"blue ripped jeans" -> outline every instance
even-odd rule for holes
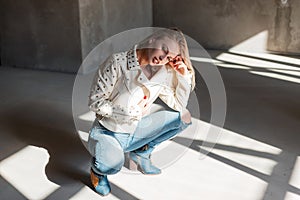
[[[100,124],[96,118],[94,122],[89,134],[88,147],[90,152],[93,157],[92,163],[92,167],[95,172],[105,175],[110,174],[114,174],[121,170],[124,163],[124,153],[127,152],[133,151],[142,147],[147,144],[150,148],[154,148],[159,144],[173,137],[189,126],[191,123],[187,124],[182,121],[179,112],[163,110],[153,113],[142,118],[133,134],[112,132]]]

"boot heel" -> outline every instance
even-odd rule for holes
[[[144,174],[149,174],[153,175],[156,174],[160,174],[161,172],[161,170],[153,165],[152,164],[150,158],[150,156],[146,156],[144,157],[141,155],[135,152],[130,152],[129,157],[130,155],[130,164],[131,162],[133,166],[137,166],[136,169],[138,171],[142,172]]]
[[[129,161],[129,169],[133,171],[138,171],[138,166],[131,158]]]

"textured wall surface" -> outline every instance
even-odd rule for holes
[[[1,51],[2,65],[39,69],[47,69],[67,72],[71,72],[80,65],[81,60],[79,27],[78,18],[78,2],[71,0],[45,0],[41,1],[35,0],[11,0],[9,1],[2,1],[3,16],[2,20]]]
[[[268,46],[269,50],[288,53],[292,53],[300,54],[300,0],[276,0],[276,4],[277,6],[276,11],[272,25],[269,32],[269,37]]]
[[[300,0],[282,0],[288,2],[288,7],[282,9],[280,4],[281,0],[268,0],[263,1],[259,0],[189,0],[185,1],[173,0],[153,0],[153,20],[154,26],[160,26],[165,27],[176,26],[182,29],[188,35],[195,39],[203,46],[210,49],[227,49],[232,47],[256,34],[266,30],[269,30],[269,41],[268,50],[287,52],[296,52],[300,53],[299,49],[300,35],[299,37],[300,27]]]
[[[9,1],[1,1],[1,22],[0,41],[1,65],[6,66],[12,66],[37,69],[43,69],[55,71],[72,72],[76,73],[83,59],[91,49],[106,38],[117,33],[136,27],[152,26],[152,1],[130,0],[80,0],[76,1],[72,0],[11,0]]]
[[[147,27],[152,26],[152,0],[85,0],[79,0],[80,15],[81,35],[82,52],[83,58],[87,55],[89,51],[102,41],[110,36],[129,29],[140,27]]]
[[[300,54],[300,0],[188,0],[184,1],[174,0],[82,0],[75,1],[71,0],[11,0],[9,1],[0,1],[0,65],[69,72],[76,72],[85,56],[98,44],[106,38],[120,32],[137,27],[153,26],[164,27],[176,26],[180,28],[188,35],[197,41],[207,49],[228,49],[263,31],[268,30],[268,49],[283,53]]]

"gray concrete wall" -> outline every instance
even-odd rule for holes
[[[174,0],[121,0],[42,0],[11,0],[9,1],[0,1],[0,29],[0,64],[7,66],[11,66],[69,72],[76,72],[85,56],[98,44],[106,38],[122,31],[137,27],[153,26],[165,27],[176,26],[180,28],[188,35],[196,40],[205,47],[211,49],[228,49],[260,32],[265,30],[269,30],[268,49],[273,51],[300,54],[300,0],[287,0],[288,4],[282,5],[280,0],[188,0],[184,1]]]
[[[80,0],[76,1],[72,0],[11,0],[7,1],[1,1],[0,12],[1,17],[0,42],[1,64],[5,66],[10,66],[68,72],[77,72],[78,69],[83,59],[91,49],[106,38],[117,33],[133,28],[152,25],[152,1],[144,0]]]
[[[300,37],[299,33],[300,29],[300,9],[300,0],[287,0],[291,6],[290,16],[286,10],[278,14],[279,0],[191,0],[182,1],[176,0],[153,0],[153,20],[154,26],[159,26],[163,27],[176,26],[182,29],[186,34],[195,39],[206,48],[213,49],[228,49],[258,33],[265,30],[269,30],[269,36],[268,49],[275,51],[300,53],[299,48]],[[290,29],[286,29],[288,23]],[[281,39],[279,43],[276,40]]]
[[[42,0],[11,0],[7,1],[2,1],[3,19],[2,17],[1,54],[2,65],[38,69],[48,69],[58,71],[71,72],[79,66],[81,61],[79,25],[78,3],[73,0]]]
[[[281,0],[276,0],[276,12],[274,17],[273,15],[273,19],[272,25],[270,29],[269,34],[268,46],[269,50],[286,53],[294,54],[300,54],[300,0],[287,0],[289,1]]]
[[[152,26],[152,0],[79,0],[80,15],[81,35],[82,54],[83,58],[98,44],[110,36],[129,29],[140,27],[147,27]]]

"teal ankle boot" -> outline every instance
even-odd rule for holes
[[[91,169],[90,175],[92,184],[96,192],[103,196],[105,196],[109,194],[111,190],[110,185],[107,178],[107,175],[103,175],[97,174]]]
[[[143,174],[147,174],[151,175],[160,174],[161,172],[161,170],[153,165],[152,164],[150,158],[151,152],[154,150],[150,148],[146,149],[148,150],[137,150],[129,153],[130,158],[135,164],[136,165],[138,170],[142,172]]]

